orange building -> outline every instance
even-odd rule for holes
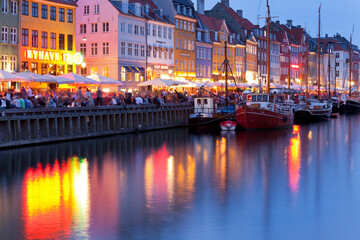
[[[24,0],[22,1],[20,22],[21,32],[20,60],[21,66],[21,71],[28,70],[35,73],[42,74],[50,73],[54,75],[59,75],[76,71],[76,66],[83,62],[83,55],[75,52],[75,9],[77,5],[74,1],[56,0],[34,0],[28,1]]]
[[[185,5],[178,2],[174,2],[174,6],[177,12],[175,16],[175,27],[174,36],[175,48],[174,52],[175,66],[175,80],[191,80],[195,81],[196,77],[196,45],[196,26],[197,20],[195,17],[195,11],[193,5]]]

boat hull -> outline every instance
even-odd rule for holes
[[[275,129],[288,128],[293,126],[294,120],[294,115],[286,115],[275,112],[269,110],[258,108],[254,108],[247,106],[236,109],[236,120],[239,126],[244,129],[249,130],[271,129]]]
[[[332,112],[332,108],[327,108],[329,109],[319,110],[309,110],[307,109],[295,111],[295,115],[294,113],[295,119],[295,123],[305,123],[321,121],[329,120]]]
[[[345,102],[347,103],[342,103],[340,106],[340,113],[356,113],[360,112],[360,102],[348,100],[348,101]]]

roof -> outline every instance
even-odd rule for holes
[[[52,2],[62,4],[69,5],[77,7],[77,6],[76,2],[69,0],[47,0],[45,1]]]
[[[224,20],[223,19],[219,19],[212,17],[200,14],[198,14],[198,16],[204,24],[208,27],[210,31],[214,31],[217,32],[221,31],[222,26],[224,22]]]
[[[247,18],[243,18],[238,15],[230,6],[228,9],[228,7],[221,3],[219,3],[230,15],[236,22],[240,24],[242,28],[248,30],[248,31],[252,31],[253,27],[254,29],[255,27]]]
[[[140,3],[142,6],[147,5],[149,6],[149,13],[146,15],[142,10],[141,16],[147,19],[156,21],[161,22],[172,24],[172,23],[165,15],[164,13],[162,17],[156,12],[156,10],[160,10],[153,0],[129,0],[129,3]]]

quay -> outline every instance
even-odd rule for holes
[[[161,107],[154,105],[136,105],[118,106],[96,107],[56,108],[17,110],[8,110],[0,111],[0,148],[7,148],[44,143],[63,141],[87,138],[114,135],[139,132],[176,127],[184,126],[188,123],[189,116],[193,111],[193,105],[176,103],[177,104],[166,104]]]

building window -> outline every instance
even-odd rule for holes
[[[136,25],[134,27],[134,33],[135,35],[139,35],[139,27],[140,26]]]
[[[336,77],[339,77],[339,71],[336,71]]]
[[[84,15],[88,15],[89,13],[89,5],[85,5],[84,8]]]
[[[103,67],[102,68],[102,75],[106,77],[109,77],[109,67],[105,66]]]
[[[153,25],[152,32],[152,34],[155,38],[156,36],[156,25]]]
[[[180,20],[176,19],[176,29],[179,29],[179,21]]]
[[[168,30],[168,39],[170,39],[171,41],[172,37],[172,30],[170,27]]]
[[[50,20],[52,20],[56,21],[56,7],[50,6]]]
[[[98,31],[97,25],[98,27],[97,23],[92,23],[91,25],[92,29],[92,33],[97,33]]]
[[[126,53],[126,43],[125,42],[121,42],[121,55],[125,55]]]
[[[157,58],[157,52],[154,46],[153,51],[153,58]]]
[[[87,75],[87,68],[85,67],[81,67],[81,75]]]
[[[162,26],[158,26],[158,37],[161,38],[162,36]]]
[[[41,15],[42,19],[47,19],[47,5],[41,5]]]
[[[141,57],[145,57],[145,45],[141,45]]]
[[[69,23],[73,23],[73,10],[72,9],[68,9],[67,12],[67,22]]]
[[[17,43],[17,29],[15,28],[11,28],[10,37],[10,43],[15,44]]]
[[[59,50],[65,50],[65,35],[63,34],[59,34]]]
[[[103,55],[109,55],[109,42],[104,42],[103,45]]]
[[[135,56],[139,56],[139,44],[135,44],[134,53]]]
[[[97,43],[91,43],[91,54],[92,56],[96,56],[98,54],[97,49],[98,51],[97,47]]]
[[[104,22],[103,25],[103,32],[109,32],[109,23],[108,22]]]
[[[11,1],[10,4],[10,13],[14,15],[18,14],[17,13],[17,2],[15,1]]]
[[[15,72],[17,68],[17,57],[15,56],[10,56],[10,70],[13,72]]]
[[[28,15],[28,1],[27,0],[23,0],[22,3],[22,15]]]
[[[91,75],[93,75],[97,74],[98,70],[97,72],[97,67],[92,67],[90,68],[91,72]]]
[[[143,36],[145,35],[145,28],[146,27],[142,26],[140,28],[140,35]]]
[[[41,48],[47,48],[48,46],[48,33],[46,32],[41,32]]]
[[[147,36],[151,36],[150,35],[151,24],[148,24],[146,28],[147,34]]]
[[[1,69],[4,70],[8,70],[8,56],[6,55],[2,55],[1,58]]]
[[[85,34],[86,32],[86,26],[88,25],[84,24],[80,24],[80,34]]]
[[[340,58],[340,54],[338,53],[336,53],[336,58]]]
[[[128,56],[132,56],[132,43],[128,43]]]
[[[8,0],[2,0],[2,12],[4,13],[8,13],[8,8],[9,8],[8,4],[9,4]]]
[[[163,38],[166,39],[167,37],[167,27],[163,27]]]
[[[24,29],[23,27],[22,32],[22,46],[28,46],[28,29]]]
[[[123,67],[121,67],[121,81],[126,81],[126,69]]]
[[[126,25],[124,22],[121,22],[121,32],[124,33],[127,31],[125,29]]]
[[[95,4],[97,5],[94,5],[94,14],[99,14],[99,4]]]
[[[73,49],[73,35],[67,35],[67,49],[68,51],[72,51]]]
[[[32,47],[38,47],[38,31],[36,30],[32,30]]]
[[[183,28],[183,20],[180,20],[180,30],[184,29]]]
[[[4,43],[8,43],[8,27],[2,27],[2,42]]]
[[[132,32],[132,24],[128,24],[128,33],[131,34],[132,34],[133,30]]]
[[[135,73],[135,82],[139,82],[140,80],[140,73]]]
[[[56,33],[50,33],[50,49],[56,49]]]
[[[64,8],[59,8],[59,20],[60,22],[64,22]]]
[[[184,21],[184,31],[187,31],[187,23],[188,22]],[[190,30],[190,29],[189,28],[189,30]]]
[[[86,56],[86,43],[80,43],[80,52],[84,55],[82,56]]]
[[[32,2],[32,17],[38,17],[38,3],[36,3]]]

